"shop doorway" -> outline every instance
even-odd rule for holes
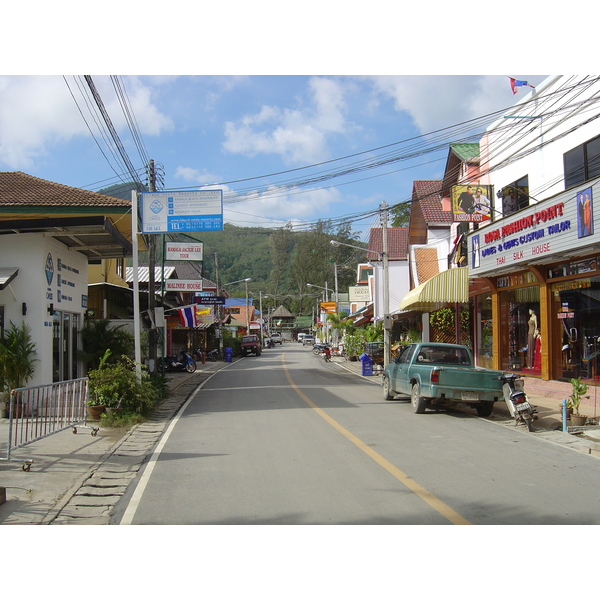
[[[52,368],[53,378],[53,382],[65,381],[79,378],[79,365],[77,357],[79,346],[79,333],[80,315],[77,313],[71,313],[64,311],[55,311],[53,315],[53,364]]]
[[[555,356],[560,358],[560,364],[555,359],[555,367],[558,374],[558,378],[566,380],[579,377],[589,380],[598,380],[600,376],[600,277],[593,277],[555,285],[553,299],[553,306],[554,326],[556,335]]]

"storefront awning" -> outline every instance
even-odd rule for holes
[[[468,267],[460,267],[447,270],[434,276],[422,284],[410,291],[404,298],[400,304],[400,310],[414,310],[427,312],[436,310],[449,303],[467,303],[469,299],[468,286]]]
[[[18,274],[18,268],[12,268],[0,267],[0,291],[6,288]]]

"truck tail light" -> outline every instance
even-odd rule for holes
[[[438,383],[439,381],[439,372],[440,372],[438,368],[433,368],[430,375],[430,379],[431,383]]]

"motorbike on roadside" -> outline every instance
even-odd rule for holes
[[[185,371],[189,373],[194,373],[196,370],[196,363],[190,354],[182,350],[177,356],[165,356],[159,359],[158,364],[159,370],[167,372]]]
[[[195,360],[202,360],[203,353],[205,356],[205,360],[209,360],[215,363],[220,357],[220,352],[218,348],[215,348],[209,351],[205,350],[201,348],[196,348],[193,353]]]
[[[317,343],[313,345],[313,354],[317,355],[318,356],[322,354],[324,349],[326,348],[330,348],[332,347],[328,344],[324,343]]]
[[[503,393],[504,399],[511,415],[515,421],[515,426],[520,423],[524,424],[529,432],[533,431],[533,421],[537,419],[537,409],[529,403],[524,388],[522,377],[513,373],[505,373],[498,378],[503,384]]]

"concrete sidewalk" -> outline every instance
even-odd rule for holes
[[[109,524],[111,511],[152,451],[172,417],[197,387],[213,373],[230,363],[220,361],[199,364],[196,373],[168,373],[171,396],[159,406],[147,421],[128,430],[121,428],[101,428],[95,436],[90,435],[91,430],[79,427],[75,436],[71,428],[29,444],[12,452],[11,461],[0,460],[0,486],[6,488],[6,502],[0,506],[0,524]],[[5,458],[8,438],[8,419],[0,419],[0,458]],[[22,465],[25,460],[34,460],[29,472],[23,471]],[[91,421],[88,425],[99,426],[98,422]]]

